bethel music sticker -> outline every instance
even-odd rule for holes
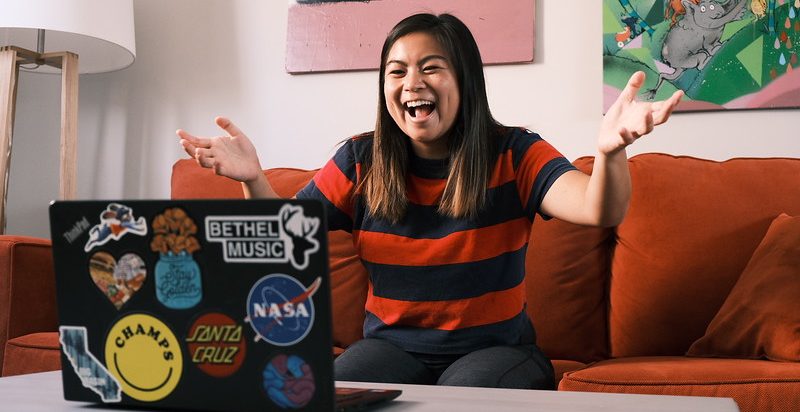
[[[143,216],[138,219],[134,217],[132,209],[124,205],[117,203],[110,203],[100,215],[100,223],[96,225],[89,230],[89,239],[84,247],[86,252],[97,246],[103,245],[111,240],[118,240],[127,233],[143,236],[147,235],[147,225]]]
[[[290,263],[298,270],[304,270],[310,262],[310,256],[319,250],[319,243],[314,237],[321,223],[319,218],[305,216],[303,207],[286,204],[280,210],[277,216],[207,216],[205,220],[206,241],[222,243],[223,257],[224,261],[230,263]]]
[[[100,251],[92,255],[89,262],[89,272],[95,284],[109,301],[119,310],[141,287],[147,275],[145,263],[141,257],[133,253],[124,254],[117,262],[108,252]]]
[[[271,274],[262,278],[254,284],[249,293],[247,303],[247,311],[248,317],[244,320],[250,323],[257,335],[255,340],[262,338],[272,344],[279,346],[289,346],[301,341],[310,331],[314,322],[314,311],[313,296],[319,288],[322,281],[321,277],[316,278],[308,288],[293,277],[283,274]]]
[[[199,317],[190,327],[186,341],[192,362],[202,371],[211,376],[220,378],[230,376],[239,369],[243,362],[246,354],[246,345],[242,331],[243,327],[235,322],[232,318],[220,313],[208,313]]]
[[[173,332],[162,321],[148,314],[137,313],[123,317],[112,326],[105,343],[105,354],[106,364],[109,370],[121,384],[123,392],[134,399],[145,402],[151,402],[163,399],[174,390],[181,378],[183,357],[179,343]]]
[[[263,387],[270,399],[283,409],[298,409],[308,404],[315,392],[315,385],[314,376],[310,366],[300,356],[280,354],[272,359],[266,366],[263,373]]]

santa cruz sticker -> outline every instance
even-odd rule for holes
[[[272,359],[266,366],[263,372],[263,387],[270,399],[281,408],[288,409],[297,409],[307,405],[312,398],[316,389],[314,377],[311,367],[300,356],[280,354]]]
[[[272,344],[279,346],[287,346],[292,345],[304,339],[313,326],[315,314],[313,300],[313,296],[319,288],[322,280],[320,276],[307,287],[294,278],[284,274],[271,274],[262,278],[254,284],[249,293],[247,303],[247,320],[256,333],[256,342],[261,338]]]
[[[111,373],[120,383],[125,394],[136,400],[147,402],[157,401],[166,397],[174,390],[181,378],[183,357],[178,341],[172,331],[160,320],[150,315],[138,313],[125,316],[113,325],[106,339],[105,348],[106,365]]]
[[[277,216],[208,216],[205,220],[206,241],[222,243],[224,261],[236,263],[290,263],[300,271],[308,266],[310,255],[319,249],[319,243],[314,237],[320,226],[320,218],[304,216],[303,207],[286,204],[280,210]]]
[[[220,313],[207,313],[197,318],[190,328],[186,340],[191,361],[203,372],[214,377],[226,377],[231,375],[239,369],[244,360],[246,352],[246,345],[242,331],[243,327],[228,316]]]
[[[84,247],[86,252],[97,246],[103,245],[112,240],[118,240],[127,233],[143,236],[147,235],[147,226],[144,217],[135,218],[132,209],[124,205],[117,203],[110,203],[100,215],[100,223],[96,225],[89,230],[89,239]]]
[[[114,402],[120,402],[121,398],[119,383],[88,349],[88,339],[86,327],[78,326],[60,326],[59,340],[63,351],[81,382],[83,386],[88,388],[99,395],[102,401],[107,403]]]

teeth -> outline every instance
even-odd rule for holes
[[[417,107],[425,105],[433,105],[434,103],[430,101],[426,100],[414,100],[416,101],[412,101],[406,102],[406,106],[410,108]]]

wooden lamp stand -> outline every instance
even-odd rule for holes
[[[44,65],[62,69],[61,109],[60,164],[59,181],[59,199],[67,200],[76,198],[76,173],[79,75],[78,66],[78,55],[70,52],[57,52],[39,53],[13,46],[2,46],[0,50],[0,180],[0,234],[4,234],[6,226],[6,205],[15,111],[16,96],[20,65],[29,64]]]

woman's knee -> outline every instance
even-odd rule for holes
[[[552,366],[549,361],[537,348],[526,345],[519,347],[497,347],[480,350],[466,355],[454,363],[442,374],[437,383],[441,385],[525,389],[554,389],[554,380]]]
[[[419,361],[411,355],[394,345],[386,341],[378,339],[363,339],[353,344],[334,361],[334,374],[336,380],[391,383],[408,383],[413,384],[432,383],[433,378],[429,370]]]

